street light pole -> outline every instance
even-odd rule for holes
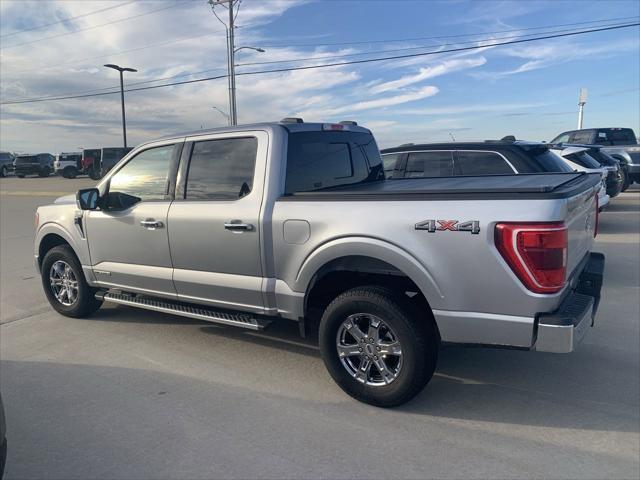
[[[579,101],[578,106],[579,106],[578,119],[578,129],[582,129],[583,127],[584,105],[586,104],[587,98],[587,89],[585,88],[581,88],[580,91]]]
[[[127,148],[126,127],[125,109],[124,96],[123,71],[133,72],[137,72],[137,70],[132,68],[125,67],[121,67],[117,65],[113,64],[104,64],[105,67],[114,69],[119,72],[120,80],[121,102],[122,118],[123,140],[124,144],[124,148]]]

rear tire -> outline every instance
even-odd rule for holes
[[[325,365],[333,379],[348,394],[358,400],[378,407],[391,407],[403,404],[418,394],[431,379],[437,363],[439,342],[434,321],[427,312],[419,312],[407,298],[388,289],[376,286],[366,286],[351,289],[341,294],[326,308],[320,323],[319,338],[320,348]]]
[[[623,169],[621,169],[622,183],[621,192],[623,192],[627,190],[631,183],[628,172]]]
[[[66,167],[63,171],[62,175],[63,177],[68,179],[72,179],[76,178],[77,174],[78,173],[76,168],[72,167]]]
[[[63,315],[76,318],[88,316],[100,308],[102,301],[95,299],[96,290],[87,284],[81,265],[72,249],[67,245],[62,245],[53,248],[47,252],[42,262],[41,275],[43,287],[48,300],[54,309]]]
[[[95,170],[91,170],[89,173],[89,177],[93,180],[98,180],[102,178],[102,176],[100,172]]]
[[[24,174],[16,174],[17,177],[22,179],[26,177],[25,176]]]

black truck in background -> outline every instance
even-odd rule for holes
[[[81,167],[81,173],[89,175],[92,179],[97,180],[101,178],[121,159],[133,149],[132,147],[104,147],[106,148],[88,149],[84,149],[82,154]]]
[[[640,145],[634,132],[631,128],[609,127],[604,128],[593,128],[574,130],[564,132],[554,138],[550,143],[555,144],[567,144],[594,145],[602,147],[602,150],[620,162],[621,171],[623,178],[623,182],[622,191],[626,190],[631,183],[635,182],[640,183]]]

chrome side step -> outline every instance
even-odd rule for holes
[[[108,292],[96,292],[96,298],[108,302],[124,305],[201,320],[222,324],[230,325],[253,330],[262,330],[270,324],[272,320],[260,319],[246,313],[233,313],[206,307],[170,301],[153,297],[141,296],[136,296],[127,294]]]

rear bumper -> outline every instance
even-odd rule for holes
[[[593,325],[600,299],[600,293],[602,285],[605,259],[603,254],[597,253],[591,253],[578,279],[574,288],[565,298],[557,310],[549,313],[542,313],[537,315],[537,335],[534,347],[536,351],[559,353],[569,353],[575,350],[577,346],[584,336],[589,327]]]
[[[640,174],[640,163],[631,163],[629,164],[628,165],[628,169],[629,173],[634,174]]]

